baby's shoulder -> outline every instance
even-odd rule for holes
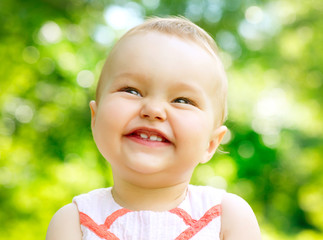
[[[258,225],[254,212],[246,201],[240,197],[234,194],[228,193],[224,193],[222,200],[222,222],[221,239],[229,240],[232,239],[238,239],[242,240],[246,239],[251,240],[257,240],[261,239],[259,226]]]
[[[71,204],[66,205],[57,211],[53,217],[50,223],[47,231],[46,240],[81,240],[82,236],[82,235],[79,222],[79,213],[77,207],[74,203],[69,203]]]

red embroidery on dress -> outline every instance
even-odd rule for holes
[[[184,223],[190,227],[183,231],[175,240],[187,240],[191,238],[196,234],[215,218],[221,215],[221,205],[216,205],[210,209],[198,220],[192,219],[190,215],[185,211],[183,209],[177,208],[171,210],[168,212],[175,214],[183,219]],[[92,220],[86,213],[80,212],[80,224],[88,228],[93,232],[99,237],[103,239],[110,240],[120,240],[119,238],[109,231],[109,229],[115,220],[120,217],[132,211],[124,208],[116,211],[107,217],[104,224],[99,225]]]
[[[191,238],[196,234],[210,222],[215,218],[221,215],[222,212],[221,205],[216,205],[210,209],[197,221],[193,219],[192,218],[191,224],[189,224],[191,227],[182,232],[175,240],[187,240]],[[181,217],[182,217],[182,216],[175,213],[176,214]],[[184,218],[183,217],[184,222],[185,222]],[[190,217],[187,213],[186,214]]]
[[[176,208],[169,211],[169,212],[173,213],[177,215],[181,218],[182,218],[185,224],[191,226],[197,222],[197,220],[191,218],[191,217],[187,212],[180,208]]]
[[[108,239],[115,240],[119,240],[119,238],[117,237],[112,233],[108,231],[104,225],[105,224],[100,225],[96,224],[89,216],[81,212],[79,213],[80,217],[80,223],[88,228],[98,236],[103,239],[110,240]]]
[[[105,223],[100,225],[96,224],[89,216],[84,213],[80,212],[80,223],[85,226],[87,227],[93,232],[101,238],[108,240],[119,240],[119,238],[117,237],[112,233],[108,231],[111,225],[117,218],[122,216],[131,211],[123,208],[118,210],[114,212],[106,218]]]
[[[108,230],[110,227],[117,218],[122,216],[128,213],[129,212],[130,212],[132,211],[124,208],[123,208],[121,209],[120,209],[114,212],[109,216],[106,219],[104,225],[105,225]]]

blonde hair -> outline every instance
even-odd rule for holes
[[[218,55],[218,49],[216,44],[212,37],[204,30],[184,17],[169,17],[167,18],[153,17],[148,19],[141,24],[131,29],[122,36],[115,45],[112,49],[108,58],[105,65],[108,65],[111,60],[114,51],[116,51],[118,45],[125,39],[130,36],[137,34],[141,32],[156,32],[175,36],[182,39],[186,40],[190,40],[201,46],[203,48],[210,54],[216,58],[220,62]],[[227,82],[224,69],[223,68],[223,73],[224,79],[219,80],[219,86],[215,94],[216,94],[217,104],[221,105],[220,106],[220,116],[219,120],[221,125],[225,121],[227,113],[227,105],[226,101],[227,93]],[[98,103],[101,95],[102,87],[105,77],[102,71],[97,87],[96,92],[96,97]]]

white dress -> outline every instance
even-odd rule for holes
[[[99,240],[103,239],[120,240],[185,240],[189,239],[196,240],[219,240],[221,227],[221,203],[222,197],[225,191],[211,187],[189,185],[186,197],[180,205],[172,210],[159,212],[155,211],[131,211],[120,206],[115,202],[111,193],[111,188],[98,189],[85,194],[74,197],[73,201],[77,206],[79,211],[81,228],[83,235],[83,240]]]

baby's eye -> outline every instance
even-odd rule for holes
[[[195,102],[192,100],[184,97],[180,97],[173,100],[174,103],[187,104],[195,106],[197,106]]]
[[[142,97],[142,95],[139,90],[135,89],[137,88],[129,87],[126,87],[122,88],[118,91],[125,92],[135,95]]]

